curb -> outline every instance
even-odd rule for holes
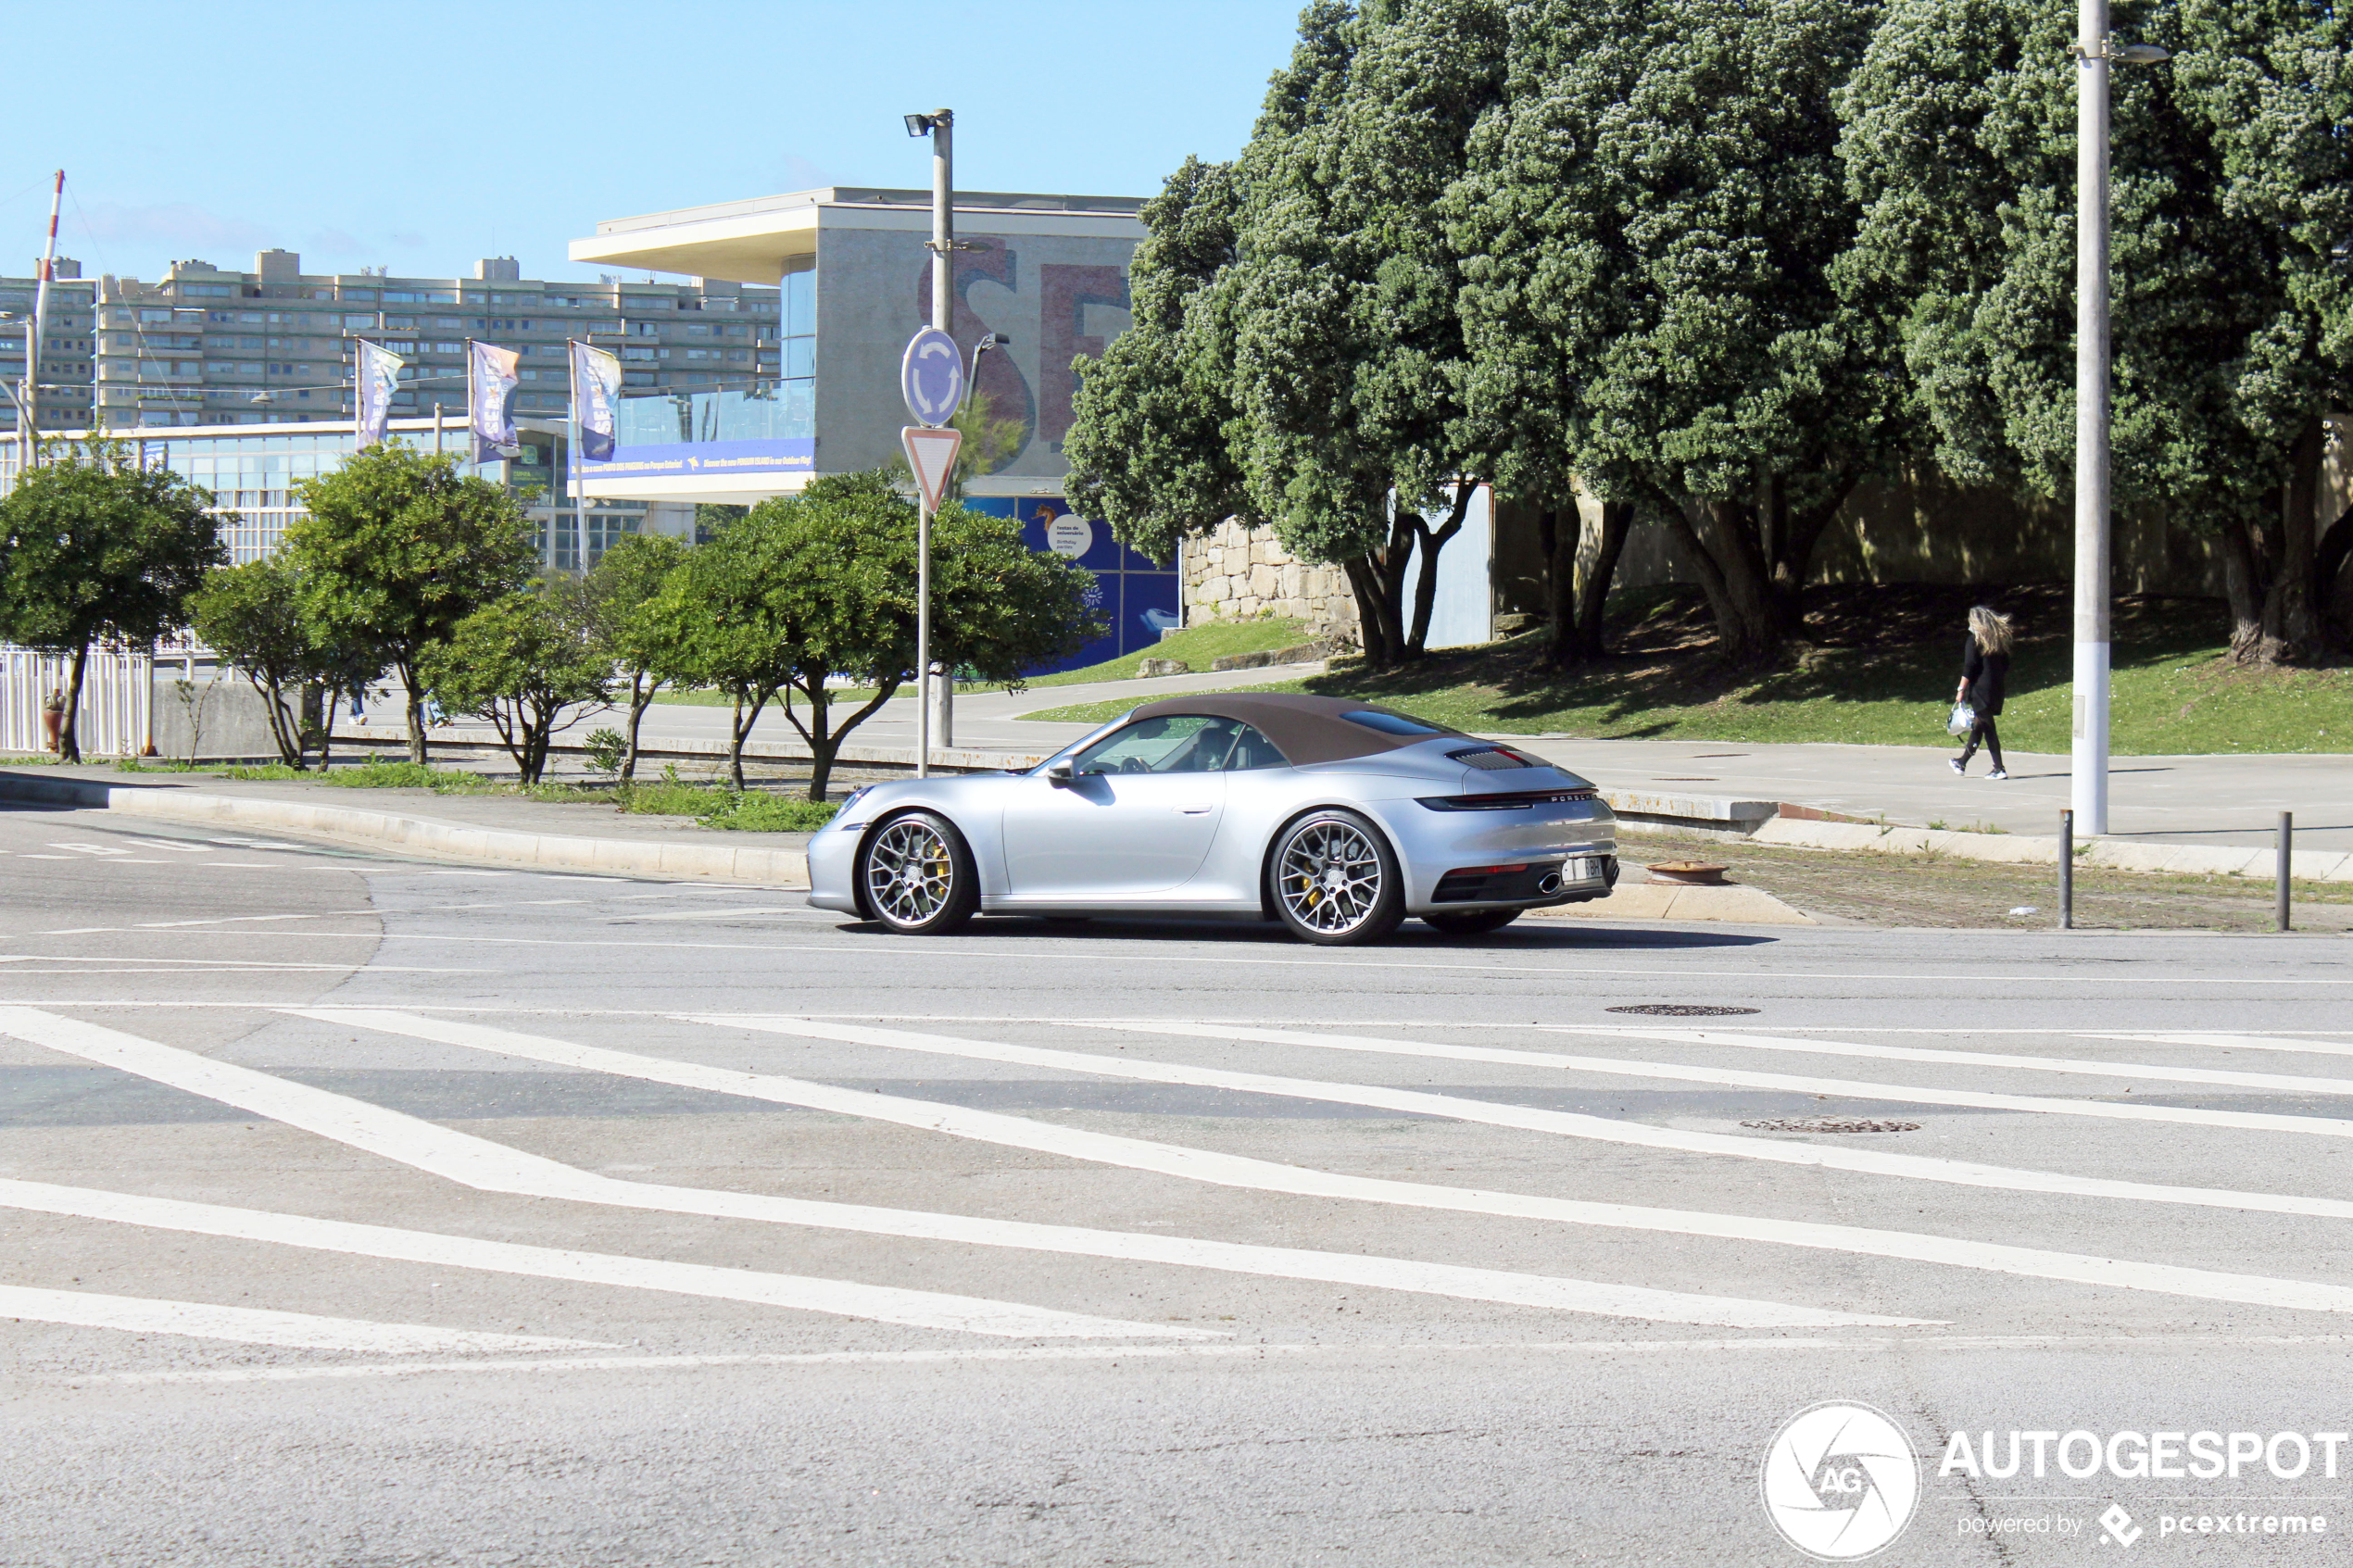
[[[1692,885],[1652,882],[1620,884],[1605,898],[1529,910],[1529,917],[1593,920],[1646,920],[1794,925],[1815,925],[1820,922],[1760,889],[1742,884]]]
[[[1753,843],[1902,854],[1931,853],[1987,862],[2057,865],[2059,859],[2058,838],[1885,826],[1864,822],[1776,819],[1763,823],[1748,839]],[[2077,864],[2120,871],[2272,877],[2277,872],[2277,853],[2271,848],[2151,845],[2119,839],[2089,839],[2078,841]],[[2309,881],[2353,881],[2353,854],[2334,850],[2292,852],[2291,875]]]
[[[934,770],[962,772],[1000,771],[1033,767],[1051,754],[934,746],[931,764]],[[843,746],[834,759],[835,765],[914,769],[918,759],[914,747]],[[684,758],[725,760],[730,750],[726,741],[675,737],[656,744],[640,744],[639,759]],[[501,739],[493,730],[444,727],[434,730],[428,738],[432,746],[507,755]],[[747,762],[809,762],[814,759],[807,746],[792,742],[747,742],[742,756]],[[408,748],[407,733],[338,732],[333,738],[336,747]],[[585,746],[578,740],[550,742],[550,755],[581,755]]]
[[[809,886],[806,858],[802,852],[519,833],[381,811],[93,781],[42,779],[0,772],[0,799],[100,809],[151,819],[270,830],[397,849],[424,858],[543,870],[638,876],[673,880],[718,880],[801,890]]]

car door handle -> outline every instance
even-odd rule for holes
[[[1176,809],[1181,814],[1205,814],[1214,809],[1214,803],[1211,802],[1180,804]]]

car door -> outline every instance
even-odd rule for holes
[[[1136,899],[1176,889],[1192,878],[1209,851],[1225,805],[1223,764],[1236,728],[1231,721],[1189,716],[1164,716],[1125,726],[1071,759],[1072,777],[1060,784],[1040,774],[1014,781],[1002,822],[1009,897],[1015,902],[1084,902]]]

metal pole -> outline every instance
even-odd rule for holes
[[[2275,862],[2275,910],[2276,929],[2284,934],[2291,929],[2291,881],[2294,829],[2292,812],[2283,811],[2279,814]]]
[[[952,110],[934,110],[930,133],[933,148],[933,205],[931,325],[944,332],[951,332],[953,244],[952,196]],[[930,551],[931,507],[919,501],[917,671],[918,741],[917,777],[927,777],[931,752],[933,691],[930,651]]]
[[[52,206],[44,251],[38,271],[31,332],[28,339],[23,396],[19,408],[19,474],[29,470],[37,460],[36,440],[38,424],[37,391],[40,358],[44,347],[48,301],[56,255],[65,170],[56,171]]]
[[[2058,927],[2063,930],[2072,928],[2074,836],[2074,811],[2063,809],[2060,813],[2059,848],[2059,879],[2058,889],[2059,909]]]
[[[2078,45],[2077,348],[2072,743],[2071,804],[2088,834],[2108,833],[2110,654],[2108,196],[2109,90],[2107,0],[2080,0]]]

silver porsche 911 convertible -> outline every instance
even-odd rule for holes
[[[1617,879],[1614,815],[1591,784],[1531,755],[1368,704],[1310,696],[1231,694],[1177,697],[1144,705],[1026,771],[907,780],[858,789],[809,847],[812,903],[911,935],[948,933],[979,913],[1070,919],[1109,915],[1223,914],[1280,921],[1306,942],[1348,945],[1384,938],[1411,915],[1451,935],[1493,932],[1529,909],[1602,897]]]

